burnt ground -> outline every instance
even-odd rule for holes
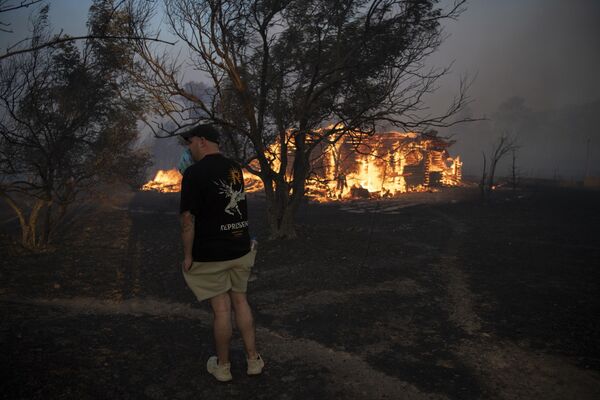
[[[18,250],[7,241],[16,222],[3,217],[0,279],[2,399],[218,399],[222,398],[309,399],[323,398],[372,399],[600,399],[600,192],[555,188],[499,193],[494,204],[480,204],[469,189],[417,194],[398,200],[305,205],[299,212],[298,241],[268,241],[264,223],[265,202],[255,195],[250,198],[252,230],[260,242],[256,268],[258,279],[249,285],[249,297],[255,310],[259,346],[267,364],[262,377],[245,377],[243,348],[239,336],[234,335],[232,359],[234,382],[220,385],[204,371],[205,360],[213,353],[209,307],[197,303],[181,277],[177,196],[143,192],[118,197],[97,207],[88,207],[64,244],[52,253],[30,254]]]

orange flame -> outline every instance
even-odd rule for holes
[[[182,176],[177,169],[172,169],[170,170],[158,170],[156,174],[154,179],[148,182],[142,186],[142,190],[148,191],[153,190],[165,193],[174,192],[179,192],[181,189],[181,184]]]
[[[407,192],[433,190],[437,186],[456,186],[461,184],[462,176],[462,163],[459,156],[449,157],[446,149],[453,143],[434,136],[423,137],[411,132],[389,132],[370,136],[344,136],[332,143],[325,143],[316,147],[311,164],[312,173],[306,183],[306,194],[312,199],[320,202],[352,198],[392,197]],[[143,186],[142,190],[156,190],[162,192],[177,192],[181,190],[181,175],[176,169],[171,170],[159,170],[154,179]],[[267,147],[265,154],[274,171],[278,173],[282,166],[280,158],[281,144],[277,142]],[[258,177],[244,169],[245,192],[255,192],[263,190],[263,183]],[[288,150],[288,169],[285,173],[288,184],[291,179],[291,169],[294,145],[290,134],[285,143]],[[261,170],[256,159],[251,165],[255,170]]]
[[[462,164],[458,156],[454,158],[448,157],[447,148],[453,143],[434,136],[422,137],[412,132],[390,132],[366,136],[357,132],[356,135],[347,135],[332,143],[323,144],[316,148],[311,164],[312,174],[306,183],[306,194],[312,199],[320,202],[351,198],[393,197],[405,192],[433,190],[435,186],[455,186],[460,184]],[[280,156],[281,144],[277,142],[267,148],[266,155],[274,171],[278,172],[281,167]],[[288,150],[288,169],[293,163],[293,142],[291,136],[285,139]],[[262,182],[254,177],[254,190],[262,189]],[[288,183],[291,178],[291,170],[285,172]],[[259,170],[259,165],[255,161],[253,168]],[[314,135],[320,135],[320,129]]]
[[[151,180],[142,186],[142,190],[147,191],[153,190],[165,193],[180,192],[181,190],[181,184],[182,176],[177,169],[173,169],[169,170],[158,170],[153,180]],[[245,192],[257,192],[263,189],[262,182],[258,179],[253,177],[248,171],[244,170],[244,176]]]

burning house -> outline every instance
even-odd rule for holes
[[[434,133],[424,134],[398,132],[376,133],[372,136],[358,135],[347,135],[332,143],[322,143],[313,152],[314,156],[311,162],[311,172],[306,185],[306,193],[310,198],[320,201],[349,198],[392,197],[406,192],[429,190],[436,187],[460,185],[462,164],[459,156],[450,157],[448,149],[454,142],[438,136]],[[144,186],[143,190],[179,191],[181,176],[175,169],[171,171],[159,171],[155,179]],[[245,173],[247,191],[257,191],[263,189],[260,180],[249,173]],[[270,145],[267,153],[274,167],[278,169],[279,144]],[[293,147],[288,143],[288,147],[292,152]],[[294,156],[290,153],[289,158]]]
[[[392,197],[405,192],[427,190],[433,187],[454,186],[460,184],[462,163],[459,157],[450,157],[448,149],[454,142],[439,137],[433,133],[421,135],[415,133],[387,132],[365,137],[344,136],[337,143],[324,145],[321,151],[322,156],[317,159],[313,166],[313,174],[309,180],[309,193],[318,199],[325,198]]]

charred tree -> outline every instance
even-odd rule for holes
[[[484,162],[482,184],[484,195],[484,200],[488,200],[491,198],[491,194],[494,189],[496,184],[495,179],[496,170],[499,162],[509,153],[519,148],[514,137],[507,134],[503,134],[498,138],[493,146],[488,158],[489,160],[489,171],[486,176],[486,156],[484,153]]]

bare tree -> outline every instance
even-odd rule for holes
[[[450,119],[466,102],[466,82],[462,82],[457,98],[442,115],[428,115],[423,98],[435,90],[435,82],[447,73],[449,69],[427,69],[424,62],[427,56],[435,51],[444,38],[440,21],[460,15],[464,1],[455,1],[448,10],[437,8],[436,1],[384,0],[371,1],[264,0],[164,0],[164,9],[170,30],[178,36],[189,57],[174,57],[153,47],[146,41],[137,41],[135,49],[146,68],[135,72],[137,82],[155,99],[154,111],[159,118],[153,126],[157,135],[168,136],[178,133],[164,128],[164,117],[182,129],[200,120],[216,124],[223,128],[229,150],[244,166],[263,180],[268,206],[268,218],[272,237],[295,237],[294,217],[304,195],[306,180],[310,173],[311,152],[323,143],[335,143],[342,135],[354,135],[357,142],[365,135],[372,135],[381,123],[408,130],[450,125]],[[213,85],[202,97],[187,90],[183,84],[184,74],[189,69],[200,71]],[[149,17],[153,12],[148,2],[137,2],[131,14]],[[146,37],[150,24],[139,24],[134,36]],[[201,111],[192,114],[203,117],[190,119],[190,107]]]
[[[495,187],[495,176],[498,163],[508,154],[517,150],[518,146],[515,135],[509,135],[508,133],[504,133],[496,140],[488,157],[484,153],[483,156],[484,163],[483,164],[482,185],[483,189],[484,200],[489,200],[492,191]],[[486,173],[486,159],[489,159],[489,173]]]

